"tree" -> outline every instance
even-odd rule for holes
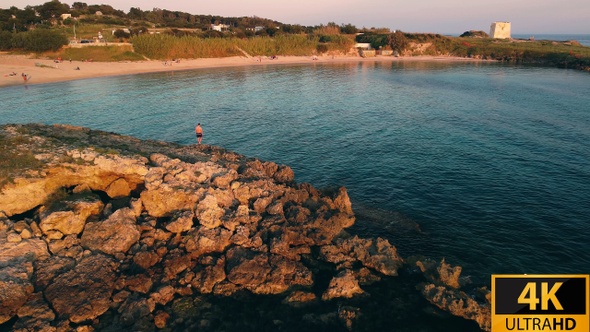
[[[38,13],[43,20],[48,20],[55,19],[59,18],[62,14],[69,12],[69,7],[67,4],[63,4],[57,0],[53,0],[40,5],[37,9]]]
[[[20,11],[19,12],[17,17],[23,25],[31,25],[36,24],[41,22],[41,18],[36,15],[35,13],[35,9],[29,6],[26,6],[24,10]]]
[[[28,27],[41,22],[41,18],[37,17],[33,8],[28,5],[24,10],[20,10],[16,7],[12,7],[4,10],[0,9],[0,30],[4,30],[13,32],[18,31],[27,31]]]
[[[11,20],[11,14],[9,10],[1,10],[0,8],[0,31],[3,30],[8,30],[12,29],[12,25],[8,22]]]
[[[104,4],[102,4],[97,7],[99,8],[98,10],[104,15],[112,15],[116,16],[116,11],[112,6]]]
[[[144,19],[144,15],[143,11],[139,8],[133,7],[131,7],[127,16],[130,19],[140,20]]]
[[[356,34],[358,31],[357,27],[349,23],[350,24],[344,25],[343,25],[340,27],[341,33],[346,34]]]
[[[88,9],[88,5],[86,3],[80,2],[74,2],[72,5],[72,9],[83,13],[87,13]]]
[[[393,51],[397,51],[398,53],[402,53],[408,46],[408,41],[404,33],[398,30],[394,33],[389,35],[388,40],[391,47]]]

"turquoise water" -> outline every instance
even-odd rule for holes
[[[353,231],[365,235],[386,237],[406,256],[423,255],[463,266],[463,273],[471,276],[475,284],[489,284],[491,273],[590,273],[590,74],[577,71],[483,63],[438,63],[418,62],[380,63],[361,62],[345,64],[312,64],[292,66],[259,66],[113,77],[42,85],[21,86],[0,89],[0,123],[65,123],[152,139],[194,144],[194,124],[201,122],[205,131],[204,143],[221,146],[245,155],[291,165],[299,182],[311,182],[315,187],[347,186],[359,219]]]

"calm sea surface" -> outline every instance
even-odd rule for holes
[[[72,124],[150,139],[194,144],[194,124],[201,122],[205,132],[204,143],[224,147],[242,154],[289,165],[293,168],[298,182],[309,182],[317,187],[346,186],[359,217],[354,231],[364,235],[387,237],[404,256],[421,255],[463,266],[463,273],[471,276],[475,284],[488,285],[492,273],[590,273],[590,74],[582,72],[547,68],[510,66],[493,63],[433,63],[423,62],[377,63],[362,62],[345,64],[313,64],[293,66],[259,66],[113,77],[43,85],[20,86],[0,89],[0,123],[22,123],[31,122]]]

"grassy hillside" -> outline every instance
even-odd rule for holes
[[[398,50],[401,56],[432,55],[454,56],[496,60],[505,62],[538,64],[564,68],[574,68],[590,71],[590,47],[585,47],[574,41],[565,42],[516,40],[502,40],[478,37],[450,37],[437,34],[390,33],[372,33],[368,31],[360,35],[344,34],[338,26],[322,27],[307,33],[289,33],[277,32],[272,36],[267,35],[239,36],[231,32],[204,31],[195,29],[159,28],[156,34],[149,34],[146,27],[131,28],[132,34],[125,37],[117,36],[112,32],[125,27],[116,25],[86,23],[73,25],[60,25],[47,29],[41,29],[15,34],[4,31],[0,32],[0,49],[22,51],[37,51],[34,46],[42,42],[33,42],[41,37],[43,42],[50,40],[44,35],[57,36],[57,47],[50,45],[44,48],[52,50],[41,54],[45,56],[76,60],[111,61],[135,61],[147,59],[203,58],[240,56],[246,53],[252,56],[307,56],[315,54],[346,54],[353,50],[355,42],[370,43],[374,49],[386,48]],[[78,41],[82,39],[92,40],[100,33],[109,46],[62,47],[58,50],[60,43],[65,43],[75,35]],[[114,46],[115,42],[128,42],[122,46]],[[391,36],[395,36],[397,45],[393,45]],[[156,29],[150,29],[150,33],[154,33]]]
[[[65,60],[84,61],[90,60],[94,61],[105,62],[132,61],[138,61],[145,60],[145,57],[135,52],[132,45],[113,45],[109,46],[88,46],[81,48],[63,48],[56,52],[45,52],[43,55],[54,59],[60,57]]]

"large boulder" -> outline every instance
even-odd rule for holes
[[[225,280],[226,279],[225,266],[225,259],[222,255],[222,257],[213,261],[212,264],[201,268],[195,271],[195,276],[191,282],[192,287],[200,292],[200,293],[205,294],[212,293],[215,285]]]
[[[104,206],[101,200],[95,196],[90,196],[74,201],[59,202],[68,210],[53,211],[50,209],[44,209],[40,214],[41,220],[39,226],[44,233],[47,234],[52,231],[58,231],[65,235],[74,234],[80,234],[83,230],[87,220],[90,216],[100,214]]]
[[[232,236],[232,232],[224,228],[218,227],[213,229],[205,227],[199,227],[190,231],[185,238],[185,247],[188,252],[192,254],[192,256],[197,257],[203,255],[214,253],[222,253],[231,244],[230,240]]]
[[[65,273],[58,275],[52,283],[48,285],[44,293],[51,305],[59,316],[68,319],[74,323],[78,323],[97,318],[109,309],[111,302],[110,298],[115,286],[117,264],[110,258],[104,255],[91,255],[84,258],[76,265],[74,269]]]
[[[313,283],[312,274],[309,269],[299,262],[288,260],[281,256],[265,253],[259,253],[237,247],[228,250],[226,254],[226,259],[227,279],[234,284],[245,288],[257,294],[279,294],[284,292],[293,286],[311,286]]]
[[[234,284],[253,290],[265,282],[272,269],[269,260],[268,254],[264,253],[258,253],[238,247],[235,247],[227,251],[226,256],[226,261],[227,279]]]
[[[87,223],[81,238],[81,245],[92,250],[99,250],[107,254],[126,253],[132,245],[139,241],[140,237],[140,232],[137,225],[134,212],[129,208],[125,208],[115,211],[107,220],[100,222],[95,222]]]
[[[422,288],[422,293],[427,300],[441,309],[449,312],[453,315],[476,321],[482,330],[491,331],[491,316],[490,303],[481,303],[476,301],[470,296],[464,292],[454,289],[450,289],[443,286],[437,286],[433,284],[425,284]]]
[[[339,274],[332,278],[327,289],[322,296],[322,300],[326,301],[331,300],[337,298],[351,298],[363,294],[364,292],[360,287],[359,282],[356,277],[354,273],[350,270],[342,270]]]
[[[30,295],[26,302],[18,311],[19,320],[14,327],[14,331],[56,331],[55,327],[51,326],[51,323],[55,320],[56,316],[54,312],[49,305],[41,292],[37,292]]]
[[[4,323],[16,315],[19,309],[26,303],[28,298],[34,291],[34,287],[30,280],[33,270],[32,262],[28,262],[24,259],[14,259],[0,264],[0,324]]]
[[[326,261],[350,268],[356,263],[360,263],[366,267],[373,269],[385,275],[394,276],[398,275],[398,270],[403,264],[403,260],[398,256],[396,248],[387,241],[381,238],[373,239],[362,239],[357,236],[347,239],[337,239],[333,245],[328,245],[324,246],[320,249],[321,257]]]
[[[27,239],[17,242],[9,242],[0,240],[0,266],[6,265],[10,265],[9,263],[19,259],[26,258],[30,261],[44,260],[50,256],[46,242],[40,239],[31,238],[33,239]]]
[[[140,197],[145,208],[149,215],[156,217],[161,217],[170,216],[177,211],[192,211],[200,195],[198,191],[188,190],[176,190],[173,188],[163,184],[162,186],[154,189],[149,189],[142,192]]]
[[[222,224],[222,218],[225,214],[225,211],[218,205],[218,201],[215,196],[210,194],[206,194],[204,198],[200,200],[197,206],[196,214],[200,224],[208,228],[216,228]]]
[[[281,256],[271,254],[269,257],[269,261],[271,268],[270,274],[266,276],[266,281],[252,291],[257,294],[278,294],[283,293],[294,287],[311,287],[313,284],[313,279],[312,272],[300,262],[288,260]]]
[[[191,230],[193,227],[193,222],[194,214],[190,211],[184,211],[178,213],[174,215],[172,221],[166,225],[166,229],[171,232],[177,234],[185,232]]]

